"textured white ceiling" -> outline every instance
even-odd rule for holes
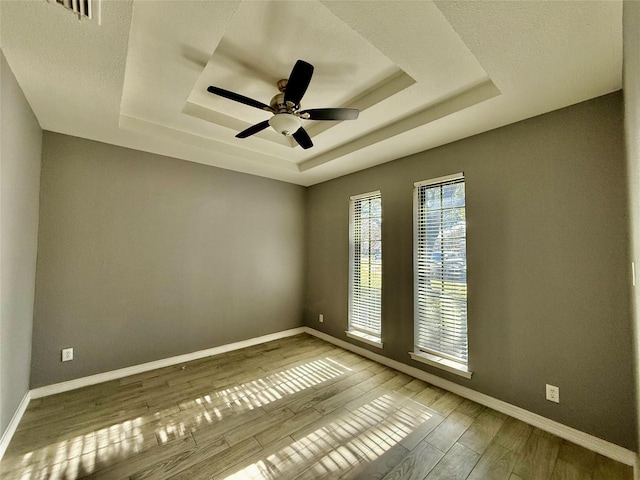
[[[101,2],[101,22],[80,20],[59,5],[45,1],[1,0],[0,5],[0,45],[43,129],[302,184],[310,185],[614,91],[621,87],[622,29],[622,4],[618,1],[517,2],[347,1],[181,1],[121,0]],[[353,106],[362,110],[359,120],[340,122],[304,122],[316,146],[306,151],[269,129],[247,139],[233,138],[238,131],[268,118],[269,113],[208,94],[205,87],[213,84],[269,104],[279,78],[286,78],[297,58],[313,63],[316,73],[302,102],[304,108]]]

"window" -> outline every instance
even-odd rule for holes
[[[463,173],[414,184],[414,295],[415,351],[411,354],[412,358],[470,378],[471,374],[468,370],[466,248],[465,184]]]
[[[350,278],[349,301],[349,330],[346,332],[348,336],[378,347],[382,347],[381,338],[381,304],[382,282],[382,238],[381,234],[382,216],[381,193],[378,191],[351,197],[350,204]]]

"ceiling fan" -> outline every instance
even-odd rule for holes
[[[351,108],[325,108],[300,110],[300,102],[308,87],[312,77],[314,69],[313,65],[299,59],[294,66],[288,79],[279,80],[277,86],[280,93],[273,97],[269,105],[239,94],[214,86],[209,86],[207,91],[213,94],[266,111],[273,113],[271,118],[252,126],[237,134],[235,138],[246,138],[271,126],[278,132],[286,136],[292,136],[303,149],[307,149],[313,146],[312,140],[301,124],[301,119],[310,120],[335,121],[350,120],[358,118],[359,110]]]

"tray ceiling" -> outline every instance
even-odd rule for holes
[[[43,129],[63,133],[300,184],[310,185],[617,90],[621,86],[622,2],[496,2],[206,1],[101,1],[100,20],[80,20],[52,2],[0,1],[1,46]],[[270,113],[209,94],[206,89],[211,84],[268,103],[277,92],[276,82],[288,76],[297,58],[315,65],[314,77],[302,101],[303,108],[354,107],[362,111],[358,120],[339,122],[303,121],[315,145],[307,151],[270,128],[248,139],[235,139],[234,134],[269,117]]]

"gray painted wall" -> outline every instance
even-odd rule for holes
[[[5,430],[29,387],[29,374],[31,359],[31,343],[38,222],[38,204],[42,131],[3,55],[0,51],[0,116],[2,126],[0,136],[0,343],[0,437]]]
[[[301,326],[303,314],[305,191],[303,187],[63,135],[45,132],[43,142],[40,231],[37,270],[31,387],[36,387],[208,348]],[[75,348],[75,361],[61,363],[60,352],[63,347]]]
[[[640,51],[638,47],[640,43],[640,2],[623,2],[624,56],[623,83],[625,106],[625,132],[628,176],[631,234],[631,258],[636,262],[636,275],[640,274],[640,125]],[[636,362],[636,405],[640,405],[640,288],[632,288],[632,301],[635,324]],[[640,423],[637,431],[640,435]]]
[[[358,345],[344,334],[348,321],[348,208],[350,195],[381,189],[383,205],[383,350],[358,344],[375,352],[416,367],[633,450],[637,448],[628,258],[628,225],[622,99],[619,92],[311,187],[308,191],[308,258],[305,324],[341,339]],[[468,232],[469,345],[471,381],[410,360],[407,352],[413,349],[412,183],[464,170],[466,178]],[[545,383],[560,386],[560,405],[545,400]],[[324,324],[317,321],[319,313],[324,313]]]

